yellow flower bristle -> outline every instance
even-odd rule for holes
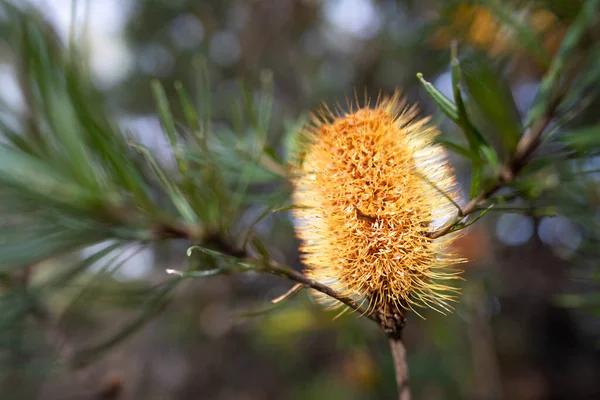
[[[305,138],[298,152],[292,180],[294,208],[293,212],[307,276],[336,290],[340,294],[366,305],[369,310],[392,311],[414,310],[414,306],[428,306],[441,312],[452,310],[448,302],[454,300],[456,289],[439,281],[456,278],[459,272],[446,269],[461,260],[452,255],[447,246],[457,237],[453,234],[434,239],[429,238],[433,225],[456,215],[456,209],[450,198],[457,196],[457,186],[452,168],[447,164],[445,150],[433,141],[439,131],[425,119],[416,119],[418,110],[415,106],[406,107],[398,92],[378,102],[374,108],[364,107],[341,116],[335,116],[325,107],[309,126],[302,128],[301,137]],[[320,303],[335,306],[342,304],[317,293]]]

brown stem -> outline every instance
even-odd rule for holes
[[[202,243],[211,245],[221,252],[227,255],[244,259],[251,263],[255,264],[265,272],[298,282],[298,283],[327,295],[343,303],[352,309],[361,313],[376,322],[381,324],[383,317],[363,308],[361,304],[339,293],[330,287],[309,278],[303,274],[287,266],[280,264],[273,260],[258,260],[254,258],[250,258],[245,250],[232,245],[222,237],[218,235],[205,235],[202,239]],[[190,240],[200,237],[201,230],[196,230],[185,225],[169,224],[160,224],[154,227],[154,234],[156,238],[184,238]]]
[[[389,342],[391,353],[393,358],[395,374],[398,391],[398,400],[410,400],[411,396],[409,382],[409,372],[406,360],[406,349],[400,336],[395,335],[389,335]]]
[[[279,296],[271,301],[272,304],[276,304],[279,303],[287,298],[293,294],[297,293],[300,290],[305,286],[301,283],[297,283],[285,293],[283,295]]]
[[[379,310],[373,313],[381,328],[387,335],[394,363],[394,368],[398,391],[399,400],[410,400],[411,396],[410,391],[408,366],[406,360],[406,350],[402,340],[402,334],[406,321],[406,317],[405,313],[399,311],[393,306],[388,305],[384,310]]]
[[[152,227],[152,238],[158,240],[169,238],[185,238],[194,242],[211,240],[216,235],[209,235],[201,228],[197,226],[192,226],[177,222],[162,222],[164,223],[159,223]]]
[[[263,271],[286,278],[300,283],[309,288],[314,289],[339,301],[351,308],[361,313],[376,322],[380,323],[380,317],[379,317],[373,313],[370,313],[366,310],[357,302],[347,297],[342,295],[330,287],[322,284],[305,276],[305,275],[286,266],[283,266],[274,261],[270,260],[262,265]]]

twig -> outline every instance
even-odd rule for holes
[[[203,243],[217,250],[201,249],[203,252],[217,255],[219,254],[236,259],[247,268],[267,273],[285,278],[297,282],[302,286],[316,290],[333,298],[373,320],[383,325],[386,324],[386,317],[380,313],[375,313],[370,310],[365,308],[359,303],[352,299],[339,293],[335,290],[328,286],[320,283],[295,270],[288,266],[283,265],[273,260],[261,258],[261,259],[250,256],[245,249],[240,249],[221,236],[215,235],[204,239]],[[172,232],[176,237],[189,239],[187,230],[181,230],[176,232]],[[192,246],[188,251],[188,255],[192,249],[200,249],[200,246]],[[168,270],[169,274],[179,274],[178,271]],[[295,285],[290,292],[297,290]],[[287,292],[284,297],[288,295]]]
[[[201,227],[194,226],[177,222],[166,222],[162,223],[159,223],[151,228],[151,237],[156,240],[160,240],[170,238],[183,238],[188,239],[194,242],[210,240],[211,236],[206,234]]]
[[[429,237],[433,239],[443,236],[448,233],[467,216],[479,210],[480,204],[486,200],[506,184],[513,182],[520,171],[526,165],[530,158],[541,142],[541,136],[549,124],[556,108],[559,102],[557,99],[543,116],[527,130],[517,145],[516,150],[511,160],[498,171],[500,171],[496,180],[493,184],[481,190],[477,196],[471,200],[457,212],[456,218],[437,230],[430,233]]]
[[[335,299],[366,316],[376,322],[381,324],[381,319],[378,315],[371,313],[360,304],[353,300],[339,293],[330,287],[320,283],[307,277],[303,274],[288,267],[282,265],[272,260],[270,260],[261,265],[262,269],[266,272],[292,280],[296,281],[304,286],[314,289]]]
[[[272,304],[276,304],[284,300],[290,296],[291,295],[297,292],[302,288],[304,287],[304,285],[299,283],[296,283],[292,288],[282,295],[272,300],[271,301]]]
[[[389,342],[391,353],[393,358],[396,381],[398,389],[398,396],[399,400],[410,400],[411,396],[409,382],[409,372],[406,360],[406,349],[400,337],[389,336]]]

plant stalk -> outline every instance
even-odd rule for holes
[[[390,348],[393,359],[396,380],[398,391],[398,400],[410,400],[411,396],[409,382],[409,372],[406,360],[406,349],[400,336],[391,334],[388,335]]]

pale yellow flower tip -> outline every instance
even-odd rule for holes
[[[448,268],[462,260],[453,255],[448,245],[457,237],[453,234],[434,239],[427,237],[434,225],[456,216],[456,209],[448,197],[457,199],[458,191],[453,170],[446,161],[445,149],[433,141],[439,131],[425,119],[417,119],[417,107],[405,107],[405,102],[397,91],[393,96],[378,101],[374,108],[364,107],[341,116],[333,115],[326,106],[301,133],[302,140],[293,167],[293,212],[307,276],[333,288],[343,295],[363,303],[370,310],[403,312],[416,306],[427,306],[441,312],[452,310],[449,301],[454,300],[457,289],[439,282],[458,278],[459,271]],[[342,304],[317,293],[317,301],[334,307]]]

